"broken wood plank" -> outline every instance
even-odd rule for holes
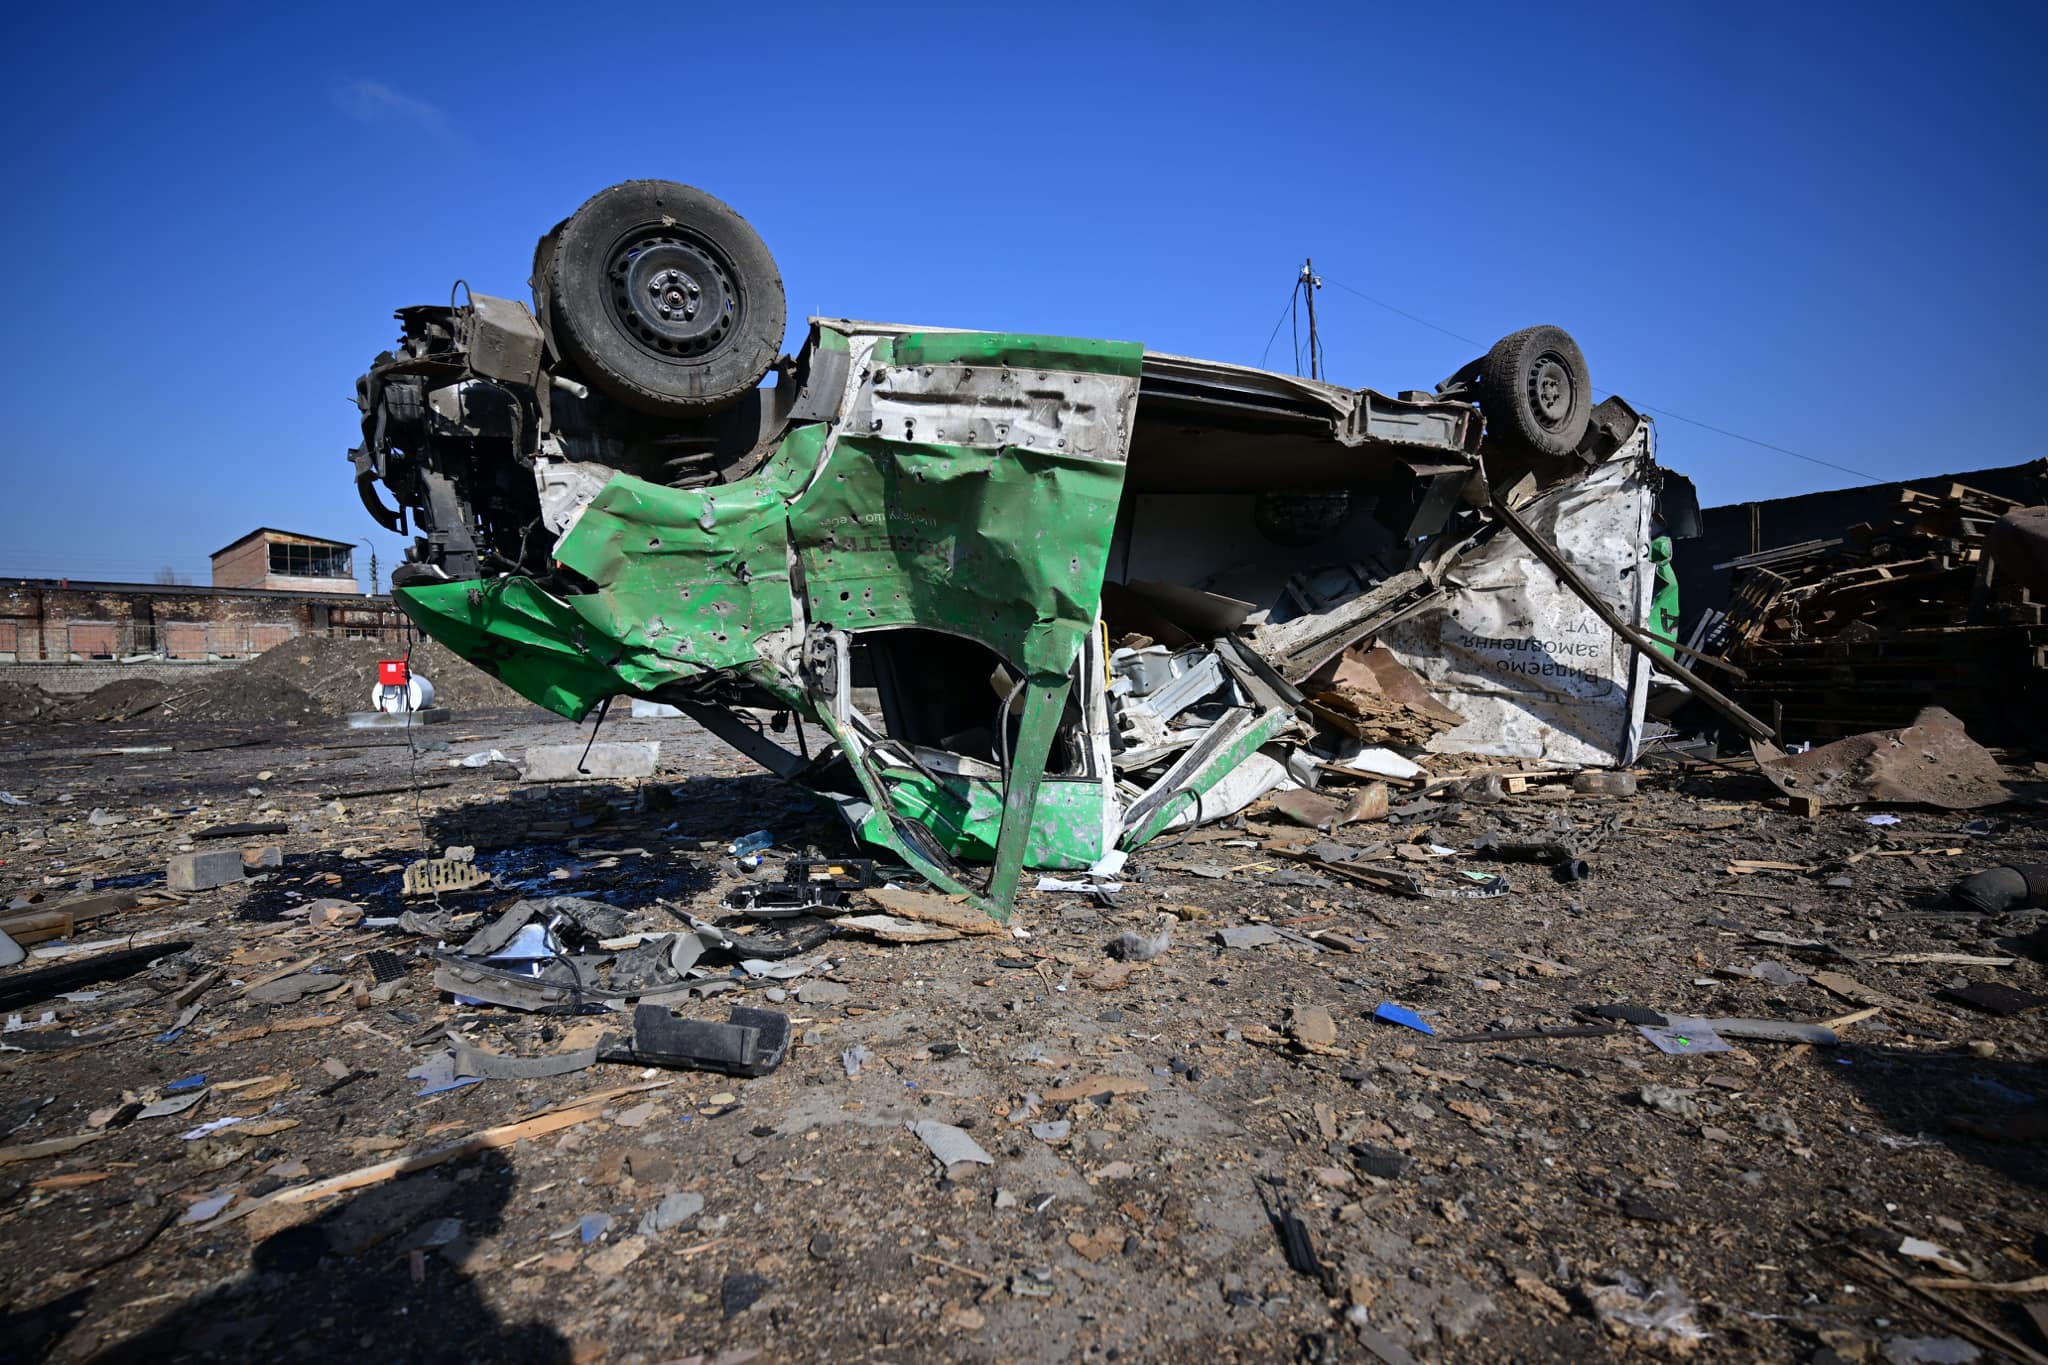
[[[598,1118],[605,1106],[616,1098],[675,1085],[672,1079],[662,1079],[588,1094],[520,1120],[480,1130],[456,1142],[408,1156],[399,1157],[277,1191],[237,1207],[206,1226],[217,1227],[272,1204],[302,1204],[378,1184],[488,1150],[511,1146],[523,1139],[548,1134]]]
[[[2048,1273],[2016,1281],[2000,1282],[1986,1282],[1957,1277],[1913,1277],[1907,1282],[1917,1288],[1931,1290],[1943,1290],[2020,1295],[2048,1293]]]
[[[51,939],[69,937],[79,927],[134,907],[142,901],[148,893],[136,891],[119,891],[75,899],[44,907],[32,907],[0,914],[0,929],[24,946]]]
[[[99,1131],[0,1148],[0,1166],[67,1153],[108,1135],[103,1131]]]

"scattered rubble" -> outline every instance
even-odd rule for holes
[[[366,1358],[865,1358],[988,1358],[1243,1359],[2040,1359],[2048,1045],[2047,771],[1943,718],[1802,753],[1643,743],[1623,709],[1593,738],[1516,729],[1480,702],[1440,711],[1442,683],[1390,627],[1380,648],[1246,615],[1205,641],[1137,629],[1230,618],[1249,598],[1135,577],[1125,630],[1079,644],[1117,731],[1103,787],[1135,802],[1166,780],[1151,837],[1072,855],[1008,899],[979,897],[846,832],[857,777],[803,787],[760,774],[721,744],[774,737],[825,756],[840,710],[712,733],[733,710],[609,718],[601,742],[630,745],[638,773],[527,781],[535,750],[583,751],[589,730],[461,700],[445,740],[347,732],[306,647],[264,657],[240,712],[132,693],[59,717],[34,697],[0,696],[1,879],[0,1066],[0,1203],[11,1352],[53,1360],[284,1356],[334,1342]],[[895,781],[1001,783],[1016,677],[951,679],[988,732],[989,760],[935,743],[863,738]],[[1306,607],[1341,611],[1380,591],[1481,594],[1511,569],[1505,536],[1442,580],[1280,584]],[[1201,810],[1166,776],[1194,750],[1235,734],[1249,780]],[[1614,647],[1602,675],[1641,681],[1640,655]],[[1565,744],[1598,748],[1621,766],[1582,772]],[[1286,667],[1268,678],[1246,641],[1263,637]],[[448,663],[444,697],[482,684]],[[1572,620],[1562,589],[1537,605]],[[1486,634],[1471,651],[1521,656]]]

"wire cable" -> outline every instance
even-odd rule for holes
[[[1260,367],[1264,367],[1280,328],[1287,320],[1294,301],[1295,291],[1291,286],[1288,303],[1284,305],[1269,336],[1268,341],[1261,354]]]

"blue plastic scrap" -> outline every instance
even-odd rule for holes
[[[1434,1037],[1435,1030],[1415,1012],[1404,1007],[1388,1002],[1384,1002],[1377,1006],[1374,1012],[1375,1017],[1384,1021],[1400,1025]]]
[[[193,1075],[171,1082],[163,1087],[164,1093],[169,1094],[176,1094],[201,1088],[205,1086],[207,1081],[206,1075],[202,1073]]]

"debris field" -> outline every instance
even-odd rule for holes
[[[30,956],[1,972],[0,1201],[8,1358],[73,1361],[205,1358],[609,1361],[878,1358],[996,1360],[2040,1359],[2048,1252],[2043,912],[1950,893],[1970,873],[2048,861],[2044,773],[2005,754],[2003,802],[1971,811],[1789,797],[1747,761],[1656,754],[1594,781],[1469,763],[1338,811],[1291,791],[1132,854],[1115,879],[1027,880],[1007,925],[867,858],[828,803],[761,773],[687,719],[611,720],[598,740],[659,743],[651,777],[528,782],[528,751],[589,740],[589,729],[511,708],[459,710],[452,724],[363,735],[322,714],[239,723],[160,714],[0,726],[1,923]],[[754,1050],[714,1071],[661,1052],[634,999],[683,1033]],[[1471,894],[1393,895],[1416,876]]]

